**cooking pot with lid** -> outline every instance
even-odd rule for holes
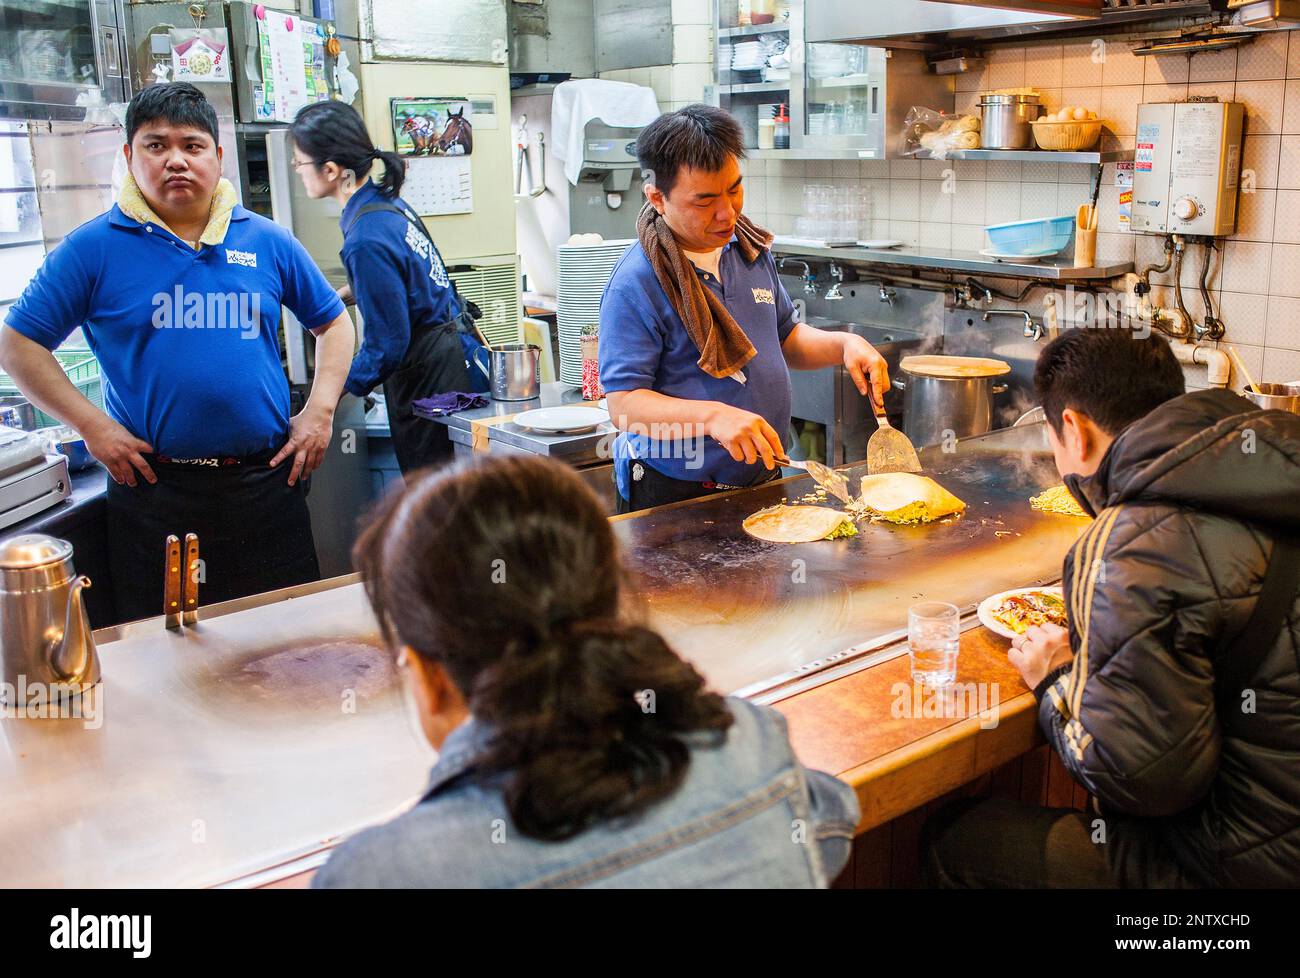
[[[1010,365],[1000,360],[975,357],[924,355],[903,358],[899,366],[904,377],[895,380],[893,385],[904,392],[903,432],[918,447],[943,443],[947,439],[967,437],[989,431],[992,427],[994,397],[1007,391],[1007,384],[997,382],[997,378],[1010,372]]]

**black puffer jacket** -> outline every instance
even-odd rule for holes
[[[1300,599],[1247,687],[1254,692],[1256,713],[1216,705],[1216,672],[1224,672],[1219,659],[1243,629],[1253,609],[1277,530],[1300,530],[1300,416],[1264,410],[1228,391],[1205,391],[1185,395],[1162,405],[1120,433],[1093,477],[1066,479],[1074,495],[1096,518],[1066,558],[1064,573],[1074,664],[1049,675],[1039,687],[1040,723],[1068,767],[1109,813],[1160,819],[1157,834],[1168,842],[1184,871],[1205,884],[1226,886],[1300,886]]]

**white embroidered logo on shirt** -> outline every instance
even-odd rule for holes
[[[257,255],[253,252],[245,252],[227,248],[226,253],[228,264],[234,264],[252,268],[257,268]]]
[[[755,304],[763,303],[768,304],[775,305],[774,294],[773,290],[764,288],[754,287],[752,291]]]

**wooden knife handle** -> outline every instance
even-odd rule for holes
[[[183,624],[190,625],[197,622],[200,568],[199,551],[199,540],[195,533],[187,533],[185,541],[185,576],[183,588]]]
[[[178,536],[170,535],[165,540],[165,567],[164,608],[165,624],[167,628],[178,628],[181,622],[182,576],[181,544]]]

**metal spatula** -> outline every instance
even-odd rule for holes
[[[804,470],[822,487],[837,498],[846,503],[851,502],[853,498],[848,486],[847,478],[824,464],[813,460],[803,461],[793,461],[787,458],[778,460],[780,465]]]
[[[901,432],[891,426],[883,410],[879,408],[876,417],[879,427],[877,431],[871,435],[867,445],[867,469],[869,474],[875,474],[891,472],[921,472],[921,467],[916,450],[908,438]]]

